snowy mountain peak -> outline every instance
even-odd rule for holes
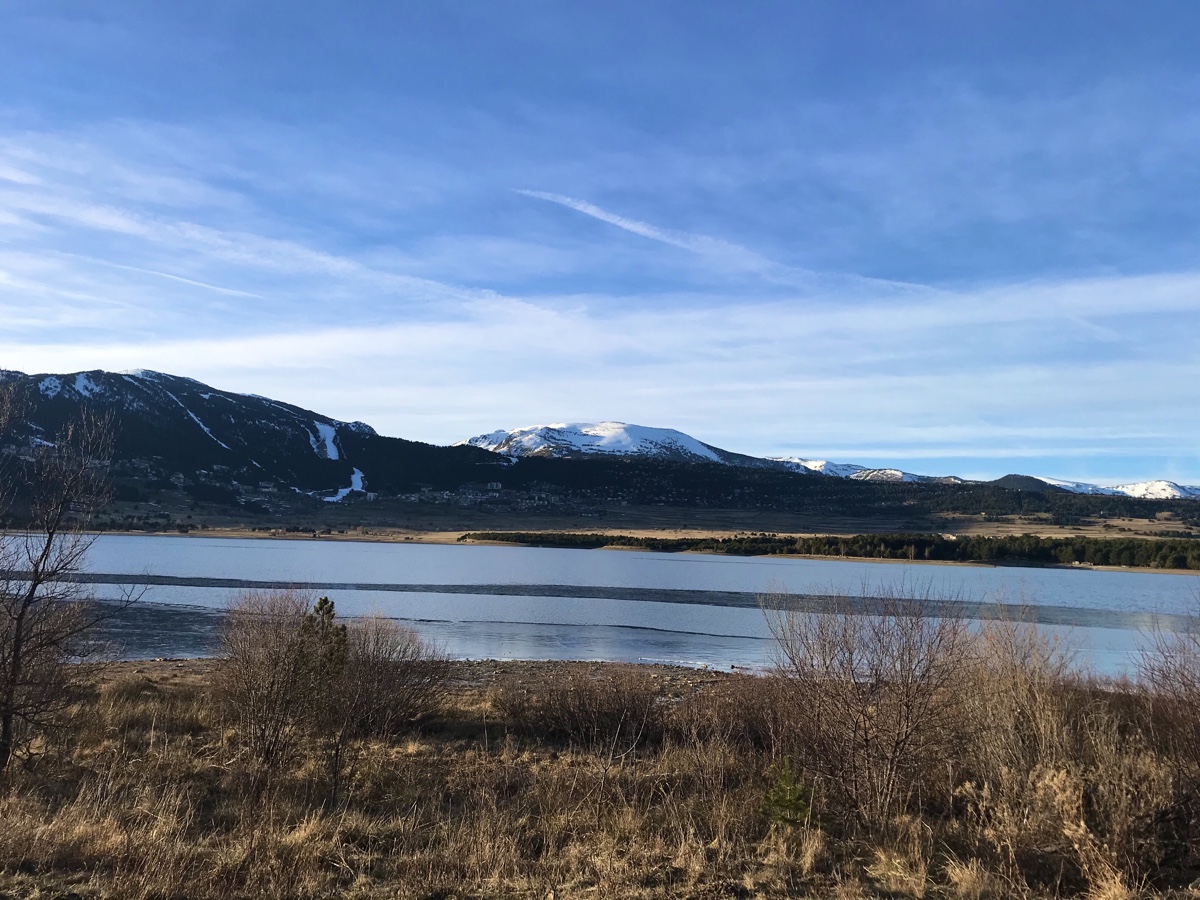
[[[1119,490],[1086,483],[1056,479],[1039,476],[1033,476],[1037,480],[1054,487],[1073,493],[1093,495],[1102,495],[1115,496],[1121,494]]]
[[[831,462],[826,460],[816,460],[793,457],[772,457],[771,461],[780,463],[794,471],[805,472],[833,477],[863,481],[904,483],[919,482],[940,482],[945,483],[962,481],[953,476],[944,477],[919,475],[892,468],[871,468],[856,464]]]
[[[1163,480],[1143,482],[1117,486],[1114,490],[1127,496],[1143,499],[1200,499],[1200,486],[1186,486]]]
[[[772,460],[783,464],[787,467],[797,471],[801,471],[841,478],[853,478],[859,473],[867,471],[866,467],[854,464],[837,463],[826,460],[818,460],[793,457],[771,457]]]
[[[595,455],[635,456],[692,461],[726,462],[723,452],[674,429],[656,428],[608,421],[597,423],[559,423],[496,431],[461,441],[457,445],[470,445],[515,458],[527,456],[541,456],[570,458]]]
[[[869,482],[965,484],[967,480],[956,476],[936,476],[917,474],[894,468],[875,468],[856,464],[798,457],[759,458],[723,450],[677,430],[606,421],[597,423],[560,423],[494,431],[459,442],[455,446],[469,445],[503,455],[513,460],[523,457],[585,458],[599,456],[630,456],[690,462],[713,462],[730,465],[780,469],[799,473]],[[1050,488],[1076,493],[1105,496],[1125,496],[1141,499],[1200,499],[1200,486],[1185,486],[1161,480],[1110,487],[1038,476],[1016,476],[1032,484],[1041,483]]]
[[[1037,480],[1072,493],[1113,496],[1126,496],[1141,499],[1200,499],[1200,486],[1179,485],[1174,482],[1163,480],[1156,480],[1106,487],[1088,483],[1061,480],[1037,476]]]

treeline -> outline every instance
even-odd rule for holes
[[[1044,490],[1015,489],[1003,483],[900,483],[859,481],[760,468],[628,458],[601,458],[584,460],[524,458],[498,476],[506,488],[560,490],[572,498],[602,505],[617,499],[633,505],[658,505],[706,508],[756,509],[862,517],[878,521],[901,521],[947,513],[986,514],[990,516],[1049,515],[1062,524],[1097,518],[1153,518],[1158,512],[1171,511],[1186,523],[1200,520],[1200,503],[1194,500],[1151,500],[1120,496],[1076,494],[1046,486]]]
[[[1080,564],[1192,570],[1200,570],[1200,540],[1170,540],[1089,538],[1085,537],[991,536],[948,537],[936,534],[899,534],[801,537],[760,534],[722,538],[663,538],[589,533],[522,532],[480,532],[463,535],[463,540],[505,542],[530,546],[585,549],[606,547],[631,548],[655,552],[702,552],[748,556],[785,554],[876,559],[1052,565]]]

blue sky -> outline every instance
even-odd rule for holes
[[[1200,11],[1189,3],[667,3],[432,2],[428,3],[0,2],[0,366],[33,372],[149,367],[290,401],[400,436],[443,443],[501,427],[607,419],[678,428],[726,449],[765,455],[800,455],[984,478],[1016,471],[1107,482],[1153,478],[1200,482],[1200,66],[1194,45]]]

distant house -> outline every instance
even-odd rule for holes
[[[498,491],[502,490],[502,483],[497,481],[487,482],[486,488],[490,491]]]

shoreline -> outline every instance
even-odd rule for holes
[[[108,536],[235,539],[273,541],[324,541],[358,543],[504,547],[534,549],[585,549],[591,551],[660,553],[666,555],[688,555],[723,558],[809,560],[897,565],[947,566],[954,567],[1143,573],[1200,577],[1200,571],[1192,569],[1172,569],[1136,566],[1107,566],[1087,564],[1001,563],[974,561],[907,559],[781,553],[749,555],[709,552],[697,550],[659,551],[630,546],[607,546],[592,548],[561,548],[503,541],[462,540],[471,530],[439,531],[404,531],[400,529],[323,534],[308,532],[288,532],[268,533],[239,528],[212,528],[184,533],[173,531],[87,531],[95,537]],[[737,532],[668,529],[661,531],[634,530],[596,533],[610,536],[727,538],[737,536]],[[783,537],[808,537],[841,536],[816,533],[779,534]],[[565,533],[557,531],[539,532],[549,535]]]
[[[665,686],[694,688],[733,677],[755,677],[765,671],[743,666],[721,668],[663,663],[635,663],[610,660],[501,659],[488,658],[484,659],[448,659],[450,686],[459,690],[488,690],[503,682],[544,683],[549,679],[572,674],[598,674],[604,672],[636,671],[661,680]],[[113,680],[132,675],[171,681],[202,681],[210,677],[221,659],[215,656],[118,660],[104,665],[102,678]]]

